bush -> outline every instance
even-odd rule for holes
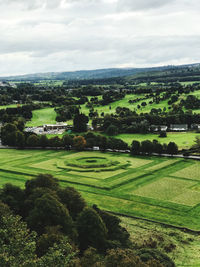
[[[159,135],[159,137],[163,138],[167,137],[167,135],[166,131],[161,131]]]

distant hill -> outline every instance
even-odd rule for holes
[[[177,66],[172,66],[168,68],[164,69],[141,72],[136,74],[131,75],[124,77],[127,82],[133,81],[132,82],[160,82],[180,82],[195,81],[199,82],[200,80],[200,65],[199,63],[197,64],[193,64]]]
[[[173,65],[167,66],[156,67],[146,68],[111,68],[107,69],[87,70],[76,71],[66,72],[57,72],[41,73],[22,75],[16,76],[0,77],[0,81],[29,81],[50,80],[76,80],[99,79],[103,79],[110,78],[114,77],[137,76],[140,74],[145,76],[148,73],[163,72],[174,69],[188,68],[192,68],[196,66],[200,66],[200,64],[188,64],[190,65],[171,66]]]

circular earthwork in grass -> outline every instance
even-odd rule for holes
[[[95,171],[93,172],[104,171],[111,171],[119,169],[123,169],[130,165],[129,161],[124,160],[116,161],[118,160],[113,160],[113,158],[105,156],[100,157],[94,156],[96,157],[89,157],[77,156],[77,157],[66,159],[62,161],[57,161],[57,167],[63,169],[84,172],[90,171],[88,172]]]

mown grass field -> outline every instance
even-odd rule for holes
[[[122,99],[109,104],[110,105],[100,106],[94,106],[94,110],[98,110],[97,111],[100,116],[103,111],[105,113],[103,114],[108,114],[115,113],[116,108],[119,107],[124,107],[128,108],[133,111],[135,111],[139,113],[144,112],[142,113],[149,112],[150,112],[152,108],[159,108],[163,109],[165,106],[167,112],[168,110],[168,103],[167,105],[168,100],[161,101],[160,103],[156,104],[157,103],[149,104],[148,103],[154,99],[150,98],[149,98],[145,100],[141,100],[135,103],[129,103],[129,100],[133,100],[138,98],[142,98],[145,96],[141,94],[140,95],[132,94],[128,94]],[[89,113],[89,109],[90,108],[86,107],[86,104],[82,104],[84,105],[81,105],[81,112],[88,115]],[[145,107],[142,107],[141,104],[142,102],[146,102],[147,104]],[[139,110],[137,107],[139,104],[141,107]]]
[[[33,112],[33,116],[31,121],[27,122],[26,126],[28,127],[41,126],[45,124],[55,124],[56,122],[56,113],[54,109],[55,108],[43,108],[45,109],[34,110]]]
[[[90,204],[96,204],[100,207],[107,210],[119,213],[164,223],[175,226],[184,227],[194,230],[200,230],[200,162],[190,160],[153,157],[132,157],[127,154],[95,152],[85,152],[46,150],[22,150],[2,149],[0,152],[0,186],[8,182],[24,187],[24,182],[29,179],[40,173],[49,173],[58,178],[62,186],[70,185],[78,189]]]
[[[200,138],[200,134],[199,133],[191,132],[178,133],[172,132],[168,132],[166,138],[160,138],[158,134],[121,134],[114,136],[113,137],[121,139],[130,145],[132,145],[131,144],[133,140],[137,140],[141,142],[145,140],[149,140],[153,141],[155,139],[159,141],[162,144],[166,143],[167,144],[170,142],[175,142],[178,146],[179,150],[183,149],[187,149],[191,148],[191,146],[195,144],[195,140],[196,136],[199,136]],[[47,137],[50,138],[56,136],[57,136],[61,137],[67,133],[65,133],[57,135],[58,134],[47,134]]]
[[[174,142],[178,145],[179,149],[185,149],[190,148],[190,147],[196,143],[194,143],[196,136],[199,136],[200,138],[200,134],[199,133],[191,132],[178,132],[180,133],[172,132],[168,132],[166,138],[163,138],[159,137],[159,134],[120,134],[114,137],[121,139],[126,142],[130,145],[131,144],[133,140],[137,140],[141,142],[145,140],[149,140],[153,141],[155,139],[159,141],[162,144],[166,143],[167,144],[170,142]]]

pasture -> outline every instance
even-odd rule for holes
[[[149,104],[149,102],[153,100],[153,98],[149,98],[144,100],[141,100],[135,103],[129,103],[129,100],[134,100],[138,98],[142,98],[146,95],[140,94],[141,95],[131,94],[127,94],[123,99],[110,103],[109,105],[101,106],[94,105],[94,110],[98,110],[97,111],[100,116],[103,111],[105,113],[103,114],[108,114],[115,113],[116,108],[119,107],[124,107],[128,108],[133,111],[140,113],[150,112],[152,108],[159,108],[163,109],[165,107],[168,112],[168,103],[167,105],[168,100],[161,101],[160,103],[156,104],[157,103]],[[90,110],[87,106],[86,108],[86,104],[82,104],[84,105],[81,105],[81,112],[82,112],[87,115],[89,114],[89,110]],[[144,107],[142,107],[141,104],[142,102],[146,102],[148,104]],[[140,105],[141,107],[139,108],[136,106]]]
[[[199,133],[191,132],[167,132],[167,136],[168,137],[164,138],[159,137],[159,134],[150,134],[152,133],[146,134],[120,134],[114,137],[121,139],[130,145],[132,145],[131,144],[133,140],[137,140],[141,142],[145,140],[148,140],[153,141],[154,139],[159,141],[162,144],[166,143],[167,144],[170,142],[174,142],[178,145],[179,149],[187,149],[194,145],[195,137],[200,135]]]
[[[58,150],[22,150],[2,149],[0,155],[1,166],[0,167],[0,186],[9,182],[20,186],[24,186],[25,181],[35,176],[39,173],[50,173],[59,180],[62,186],[72,186],[79,190],[89,205],[96,204],[103,209],[111,211],[167,224],[175,226],[184,227],[194,230],[200,230],[200,162],[190,160],[153,157],[132,157],[128,154],[97,152],[81,152]]]
[[[44,109],[35,110],[31,113],[33,113],[33,116],[30,122],[29,120],[26,124],[27,127],[41,126],[45,124],[55,124],[56,122],[56,111],[55,113],[54,108],[42,108]]]

